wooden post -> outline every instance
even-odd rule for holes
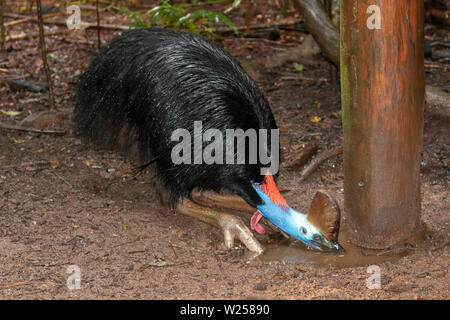
[[[369,248],[386,248],[412,234],[420,224],[420,178],[419,174],[422,144],[424,97],[424,69],[423,0],[394,1],[376,0],[341,0],[341,80],[344,136],[344,165],[345,211],[350,241],[357,245]]]

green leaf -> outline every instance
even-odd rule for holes
[[[303,65],[298,63],[295,63],[294,66],[295,70],[299,72],[303,71],[305,69]]]

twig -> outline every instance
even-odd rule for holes
[[[190,264],[190,262],[186,262],[174,263],[169,264],[164,261],[157,261],[149,263],[142,265],[139,269],[139,271],[142,271],[151,267],[161,268],[164,267],[173,267],[180,266],[188,264]]]
[[[320,132],[313,132],[311,133],[307,133],[301,136],[296,140],[298,141],[302,141],[305,137],[316,136],[322,136],[322,133]]]
[[[7,77],[0,77],[0,81],[3,81],[7,83],[12,87],[18,89],[24,89],[32,92],[39,93],[48,90],[48,88],[46,84],[41,84],[21,79],[19,79],[15,77],[11,79]]]
[[[325,161],[334,156],[341,154],[343,150],[342,146],[340,146],[336,148],[331,150],[327,150],[322,153],[316,158],[311,161],[302,171],[300,175],[300,179],[303,181],[304,180],[313,172]]]
[[[21,126],[8,124],[0,122],[0,128],[5,129],[15,130],[22,131],[37,133],[48,134],[63,134],[67,133],[65,131],[51,130],[41,130],[34,128],[25,127]]]
[[[72,39],[65,37],[57,39],[59,41],[63,41],[63,42],[75,44],[80,45],[80,44],[92,46],[96,44],[94,42],[82,39]],[[75,50],[79,49],[81,49],[77,47]],[[89,50],[91,50],[90,48]]]
[[[52,171],[52,174],[61,180],[65,183],[72,189],[74,189],[73,185],[71,184],[64,178],[58,174],[56,172]]]
[[[25,19],[21,19],[9,22],[4,24],[6,26],[12,26],[20,24],[26,22],[30,21],[30,18],[23,18]]]
[[[237,39],[241,41],[252,42],[263,42],[273,45],[271,46],[284,47],[296,47],[299,45],[295,43],[284,42],[286,43],[275,40],[273,40],[262,38],[251,38],[244,36],[242,37],[237,37]],[[280,48],[274,48],[278,50],[283,50]]]
[[[6,37],[5,41],[10,41],[21,40],[26,39],[39,37],[39,32],[35,32],[37,33],[24,33],[12,35]],[[57,35],[66,33],[68,31],[66,30],[58,30],[47,34],[47,36]]]
[[[33,283],[28,281],[26,282],[19,282],[6,285],[0,286],[0,289],[7,289],[19,286],[23,286],[32,284]],[[3,0],[0,0],[1,1]]]
[[[130,30],[128,26],[121,25],[105,24],[101,24],[97,27],[97,23],[93,23],[81,22],[81,28],[88,29],[92,28],[96,29],[97,28],[109,30],[125,30],[123,31]],[[5,13],[4,16],[7,17],[17,19],[22,19],[29,18],[29,21],[36,22],[38,22],[38,18],[30,17],[13,13]],[[48,25],[57,25],[66,27],[66,21],[62,20],[47,20],[42,22],[45,24]]]
[[[250,30],[259,30],[268,29],[276,27],[281,27],[294,25],[299,23],[303,20],[299,19],[295,20],[286,22],[277,22],[262,24],[252,25],[250,26]],[[224,33],[233,32],[232,28],[226,27],[219,27],[215,28],[212,28],[212,31],[218,33]],[[247,27],[245,26],[241,26],[243,27],[236,27],[239,32],[247,31]]]
[[[101,48],[100,28],[100,23],[99,6],[99,0],[96,0],[96,7],[97,25],[97,31],[98,47],[99,52]]]
[[[174,254],[176,259],[180,258],[178,256],[178,255],[175,250],[175,248],[169,241],[169,246],[170,246]]]
[[[300,76],[284,76],[279,80],[286,81],[308,81],[317,82],[321,82],[323,83],[328,82],[328,79],[324,78],[315,78],[305,77],[298,75]]]
[[[294,156],[285,166],[287,168],[291,169],[295,169],[299,168],[305,164],[312,156],[317,150],[317,145],[313,142],[304,145],[304,147],[299,150],[295,151],[296,154]]]
[[[38,19],[39,35],[41,51],[44,68],[46,73],[49,90],[49,96],[50,110],[56,110],[55,103],[53,85],[52,81],[51,72],[48,64],[47,57],[47,52],[45,42],[45,38],[43,24],[42,11],[41,4],[41,0],[36,0]]]

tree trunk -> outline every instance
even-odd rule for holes
[[[395,1],[373,0],[341,0],[341,80],[344,138],[344,182],[345,212],[347,219],[350,241],[361,246],[371,248],[386,248],[409,236],[418,228],[420,221],[421,202],[419,173],[422,147],[424,98],[424,21],[423,0]],[[381,19],[380,29],[372,29],[371,18],[375,13],[367,13],[370,5],[377,5]]]

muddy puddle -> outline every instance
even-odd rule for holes
[[[300,263],[305,263],[318,266],[332,266],[340,268],[363,266],[382,263],[389,261],[393,262],[402,258],[411,253],[413,248],[420,244],[425,239],[427,232],[425,228],[421,228],[414,236],[409,239],[403,241],[398,245],[392,248],[383,250],[378,250],[362,248],[351,244],[348,240],[347,232],[342,228],[339,237],[339,242],[346,252],[341,253],[323,253],[311,250],[299,242],[286,239],[273,245],[267,245],[265,253],[258,257],[262,261],[278,261]]]

